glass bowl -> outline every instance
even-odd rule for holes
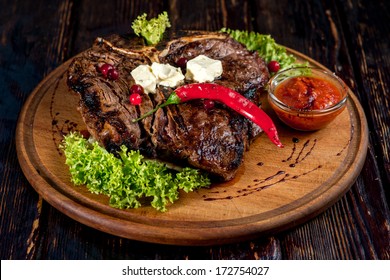
[[[331,122],[345,109],[348,96],[348,89],[344,82],[334,74],[319,68],[309,67],[297,67],[280,71],[270,79],[267,86],[268,92],[268,101],[280,120],[292,128],[303,131],[315,131],[323,128]]]

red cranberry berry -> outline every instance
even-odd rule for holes
[[[113,68],[109,70],[107,74],[107,77],[112,80],[117,80],[119,77],[119,72],[114,68]]]
[[[280,64],[276,61],[270,61],[268,64],[268,69],[269,71],[274,73],[278,72],[280,68]]]
[[[140,105],[142,101],[142,98],[140,94],[138,93],[132,93],[131,95],[130,93],[129,99],[131,104],[134,105]]]
[[[206,110],[210,110],[210,109],[214,108],[215,104],[215,102],[214,101],[209,99],[205,99],[203,102],[204,107]]]
[[[112,69],[114,68],[111,64],[105,63],[98,68],[99,71],[103,76],[104,77],[106,78],[108,76],[108,72]]]
[[[182,68],[180,69],[185,69],[186,67],[186,65],[188,61],[188,59],[184,57],[180,57],[182,58],[178,59],[176,63],[178,67]]]
[[[90,135],[89,131],[87,130],[82,130],[78,131],[80,132],[80,134],[84,137],[82,138],[89,139]]]
[[[137,84],[135,84],[131,86],[130,91],[132,93],[136,93],[140,94],[140,95],[144,93],[144,90],[142,86]]]

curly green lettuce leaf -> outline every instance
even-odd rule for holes
[[[167,12],[163,11],[157,18],[153,18],[149,20],[146,19],[147,15],[145,13],[137,17],[132,23],[132,27],[134,31],[137,36],[143,36],[146,41],[147,45],[154,45],[161,41],[165,32],[165,30],[171,26]]]
[[[307,62],[303,63],[298,63],[296,57],[290,54],[288,54],[286,48],[276,43],[274,39],[270,35],[260,34],[256,32],[252,32],[237,30],[233,30],[226,28],[222,28],[221,31],[229,34],[232,38],[241,43],[245,45],[247,49],[253,51],[257,51],[260,57],[264,59],[267,64],[271,61],[277,61],[280,65],[280,70],[286,69],[291,67],[306,66],[309,64]]]
[[[137,208],[147,202],[156,209],[163,212],[167,211],[167,207],[170,203],[174,203],[179,197],[179,190],[181,189],[188,193],[202,187],[206,187],[210,185],[210,181],[206,174],[202,173],[198,170],[190,168],[184,168],[179,173],[170,169],[164,164],[160,162],[146,159],[137,151],[129,150],[122,145],[117,157],[107,151],[96,142],[91,143],[83,137],[77,132],[72,132],[65,136],[60,146],[66,157],[65,163],[68,165],[71,176],[71,181],[76,185],[85,185],[91,193],[109,195],[109,202],[112,207],[123,209],[128,208]]]

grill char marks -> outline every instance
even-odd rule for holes
[[[81,56],[74,59],[68,71],[68,83],[69,87],[80,94],[79,110],[89,131],[94,138],[107,148],[109,152],[116,152],[123,143],[131,149],[143,149],[147,147],[140,125],[136,123],[132,123],[132,119],[138,116],[137,108],[129,103],[128,96],[129,88],[135,83],[129,74],[131,70],[142,64],[151,64],[150,59],[141,53],[127,54],[113,51],[108,45],[97,40],[92,48],[82,53]],[[105,78],[98,72],[98,67],[105,63],[113,64],[119,73],[119,80],[113,81]],[[147,111],[153,107],[152,102],[146,98],[143,104],[143,110]]]
[[[178,164],[185,164],[205,170],[219,179],[227,181],[233,178],[243,160],[244,153],[249,147],[250,142],[261,132],[260,128],[221,104],[216,103],[214,108],[206,109],[201,99],[177,105],[171,105],[158,110],[155,114],[135,123],[131,121],[164,101],[174,89],[159,87],[154,95],[144,95],[140,106],[133,106],[128,102],[129,88],[135,83],[129,72],[141,64],[150,64],[154,61],[173,65],[181,57],[193,58],[201,54],[223,61],[223,76],[216,83],[233,88],[257,104],[261,88],[267,82],[269,75],[264,62],[255,54],[246,50],[243,46],[223,34],[202,33],[185,37],[160,44],[155,48],[143,46],[140,41],[114,36],[106,40],[97,40],[93,47],[74,59],[68,71],[68,86],[80,95],[79,111],[91,135],[111,152],[115,153],[123,143],[131,149],[139,150],[148,157],[157,158]],[[119,71],[119,79],[114,81],[104,78],[97,70],[97,66],[109,62]]]
[[[157,111],[155,117],[153,128],[154,133],[152,141],[157,147],[157,153],[164,159],[169,160],[176,159],[176,163],[180,164],[184,160],[194,167],[206,170],[226,180],[232,179],[242,161],[247,137],[242,121],[242,119],[238,126],[231,123],[240,118],[220,105],[210,110],[205,109],[202,100],[184,103],[176,106],[166,107]]]

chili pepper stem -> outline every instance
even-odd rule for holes
[[[132,119],[133,124],[134,123],[137,122],[153,114],[154,113],[160,108],[167,106],[169,104],[163,104],[161,105],[160,105],[156,107],[152,110],[151,110],[144,114],[139,117],[140,118]]]
[[[156,106],[155,108],[140,116],[139,118],[133,119],[132,120],[133,123],[137,122],[151,115],[157,111],[157,110],[166,106],[175,104],[179,104],[181,100],[180,99],[175,92],[173,92],[164,103],[161,104]]]

